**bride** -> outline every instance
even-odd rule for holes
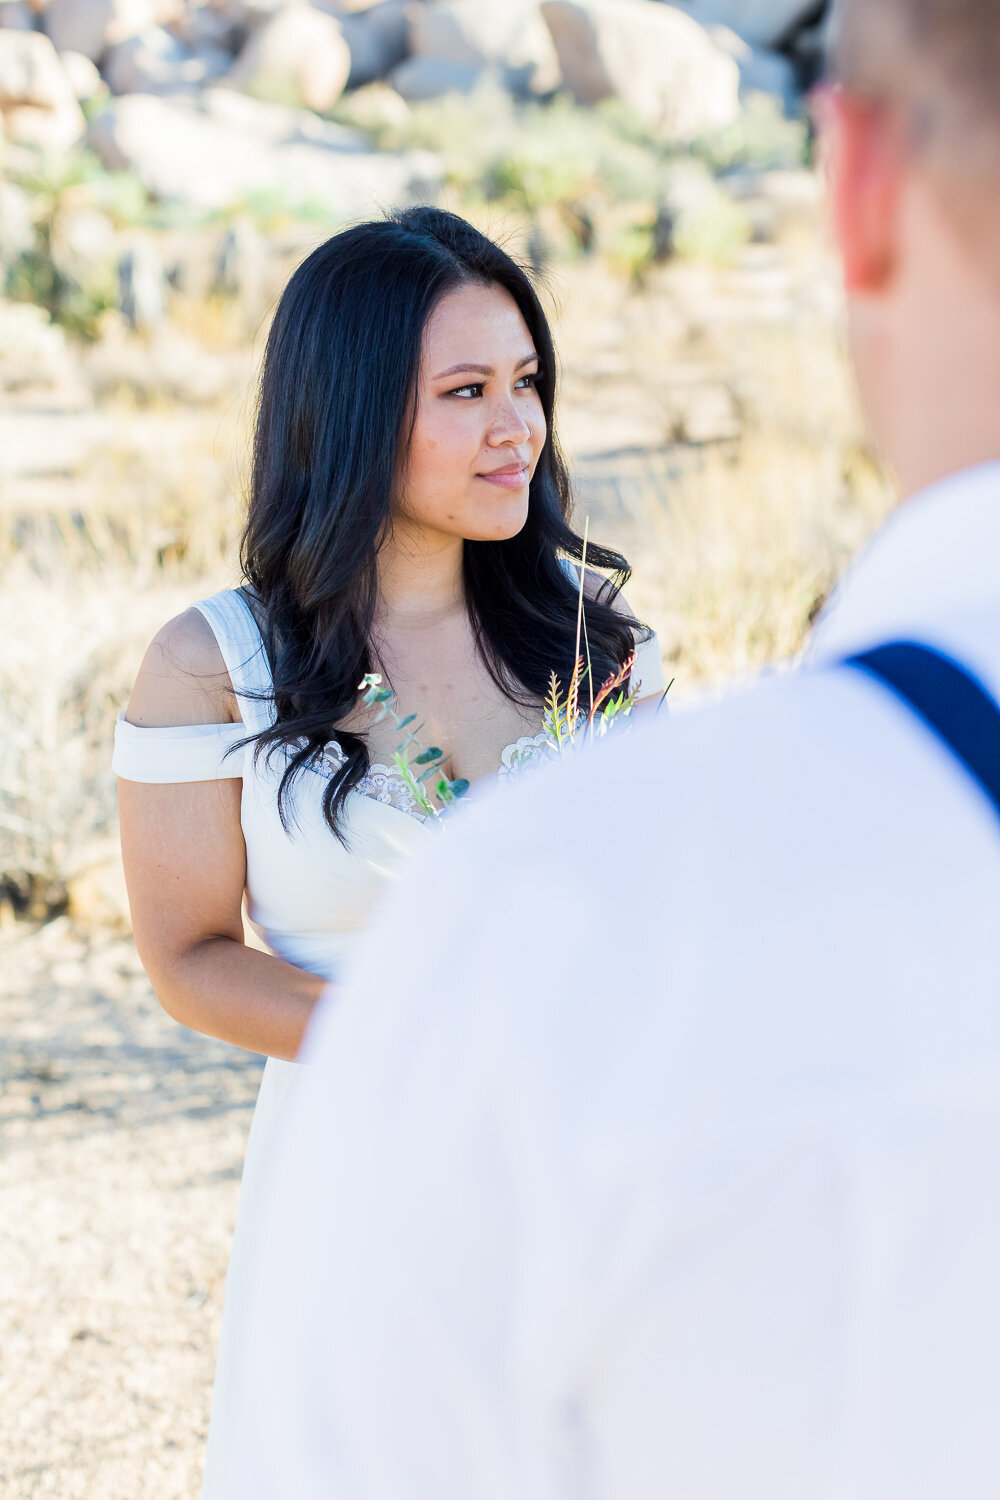
[[[434,208],[420,208],[338,233],[298,267],[281,298],[268,339],[259,401],[240,587],[215,594],[168,623],[151,643],[115,735],[123,852],[137,947],[159,999],[177,1022],[268,1057],[250,1135],[227,1287],[203,1496],[227,1494],[227,1468],[239,1438],[232,1416],[247,1295],[242,1251],[268,1207],[257,1189],[260,1158],[295,1075],[294,1059],[316,1000],[333,981],[382,884],[431,835],[406,783],[391,768],[399,734],[358,693],[364,674],[381,672],[403,714],[418,714],[424,743],[444,748],[446,774],[475,783],[499,777],[542,745],[542,698],[553,670],[567,684],[575,656],[580,537],[569,526],[569,486],[553,430],[555,355],[543,310],[527,276],[507,254],[462,219]],[[615,580],[587,572],[584,605],[594,681],[600,684],[638,648],[633,677],[645,697],[664,687],[655,638],[632,618],[617,590],[628,566],[615,552],[592,546],[587,556]],[[243,901],[262,946],[244,943]]]

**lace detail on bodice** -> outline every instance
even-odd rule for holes
[[[428,822],[429,815],[423,811],[406,779],[396,769],[374,762],[354,790],[381,804],[390,806],[422,822]],[[503,750],[497,774],[499,780],[504,781],[520,776],[528,766],[538,766],[548,761],[553,754],[544,731],[534,736],[523,736]],[[333,775],[342,765],[347,756],[336,741],[331,741],[320,756],[313,761],[313,769],[328,776]]]
[[[549,744],[546,732],[543,731],[534,736],[522,736],[514,743],[506,747],[502,754],[498,775],[501,780],[507,780],[519,776],[528,766],[537,767],[546,763],[554,752]]]
[[[374,762],[354,789],[372,800],[394,808],[422,822],[427,822],[428,815],[422,810],[405,778],[396,769]],[[331,741],[320,756],[313,763],[313,768],[328,775],[334,774],[344,762],[347,756],[336,741]]]
[[[373,764],[357,787],[366,795],[379,802],[396,808],[414,817],[419,821],[426,821],[428,815],[422,811],[409,785],[398,772],[380,764]]]

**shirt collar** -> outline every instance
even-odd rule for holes
[[[1000,462],[991,462],[946,478],[901,504],[845,575],[817,620],[806,654],[812,661],[839,658],[883,641],[932,635],[936,622],[984,609],[1000,613]]]

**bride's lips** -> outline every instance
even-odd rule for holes
[[[490,483],[509,489],[519,489],[528,484],[530,476],[528,464],[512,464],[478,475],[478,477]]]

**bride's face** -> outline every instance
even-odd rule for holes
[[[540,364],[528,328],[512,296],[497,286],[467,285],[445,294],[430,317],[424,331],[415,420],[398,502],[399,513],[422,528],[470,540],[504,540],[519,533],[527,518],[529,483],[546,440],[546,425],[541,401],[535,386]]]

